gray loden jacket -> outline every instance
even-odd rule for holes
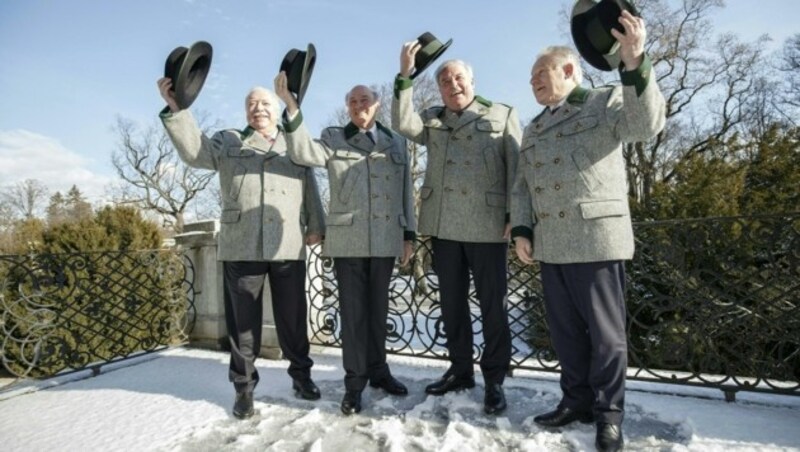
[[[526,127],[522,142],[519,167],[514,187],[512,205],[512,237],[532,237],[534,259],[546,263],[559,264],[631,259],[634,253],[634,242],[627,193],[626,167],[622,152],[624,142],[646,141],[661,131],[665,122],[665,101],[657,85],[650,60],[646,58],[636,71],[621,72],[622,85],[588,90],[577,86],[570,94],[565,103],[553,114],[547,108]]]
[[[210,138],[203,134],[189,110],[171,113],[167,110],[161,113],[161,119],[181,159],[191,167],[217,171],[222,194],[221,228],[218,241],[218,261],[272,261],[305,259],[305,236],[313,234],[324,235],[323,211],[316,182],[312,170],[293,163],[286,154],[285,134],[281,131],[272,143],[249,127],[241,131],[232,129],[217,132]]]
[[[517,164],[521,131],[516,111],[513,107],[489,101],[477,96],[460,116],[442,106],[429,108],[418,114],[414,109],[412,101],[413,91],[411,80],[398,75],[395,82],[395,94],[392,106],[392,128],[410,140],[427,147],[427,163],[424,181],[420,193],[419,233],[444,239],[467,242],[506,242],[502,235],[509,220],[511,191]]]
[[[291,121],[284,121],[288,146],[288,154],[296,164],[327,168],[330,186],[330,202],[326,222],[327,231],[323,252],[330,257],[395,257],[403,255],[403,240],[414,240],[416,226],[410,164],[405,140],[377,122],[377,142],[373,143],[351,123],[344,127],[329,127],[323,130],[319,140],[313,140],[303,122],[302,112],[298,112]]]

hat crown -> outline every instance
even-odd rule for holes
[[[296,95],[298,105],[300,104],[310,81],[316,59],[316,52],[313,44],[309,44],[306,52],[294,48],[289,50],[282,61],[280,67],[280,71],[285,72],[287,79],[287,86],[288,90]]]
[[[416,77],[445,51],[452,42],[452,38],[443,44],[430,32],[425,32],[418,37],[417,41],[421,46],[414,59],[416,71],[411,76],[412,79]]]
[[[213,50],[210,44],[204,41],[197,41],[189,47],[176,47],[169,55],[165,63],[164,76],[172,80],[176,103],[182,109],[188,108],[198,96],[209,72],[212,59]]]
[[[624,33],[624,28],[619,22],[619,18],[623,10],[627,10],[632,14],[638,16],[636,9],[629,0],[577,0],[572,10],[571,29],[573,40],[578,51],[587,62],[596,68],[607,71],[613,70],[621,64],[618,48],[618,42],[611,33],[612,28]]]

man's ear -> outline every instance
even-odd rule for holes
[[[571,79],[573,75],[574,71],[574,67],[572,63],[568,63],[562,66],[562,67],[565,77],[565,79]]]

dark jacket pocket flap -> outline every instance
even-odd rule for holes
[[[347,226],[353,224],[353,213],[351,212],[349,213],[329,213],[326,217],[326,226]]]
[[[220,217],[220,223],[235,223],[239,221],[241,213],[241,211],[237,209],[229,209],[227,210],[223,210]]]
[[[607,200],[591,202],[585,202],[580,204],[581,213],[583,219],[592,219],[615,216],[623,216],[628,215],[628,209],[625,201],[616,199],[612,200]]]
[[[421,199],[428,199],[434,190],[431,187],[427,186],[422,186],[420,190],[420,195]]]
[[[486,202],[488,206],[497,207],[506,207],[506,195],[502,193],[486,192]]]
[[[476,127],[478,131],[495,132],[501,132],[504,130],[505,124],[499,121],[483,120],[478,120],[476,123]]]

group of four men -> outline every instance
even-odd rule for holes
[[[253,414],[253,390],[259,379],[254,362],[261,346],[262,290],[268,274],[279,342],[288,361],[294,390],[304,399],[318,399],[321,393],[311,379],[304,280],[304,246],[324,241],[324,254],[333,258],[340,298],[345,393],[340,406],[345,415],[361,411],[361,394],[367,383],[396,396],[407,394],[407,388],[389,372],[385,348],[388,287],[396,257],[405,265],[411,257],[416,232],[432,238],[433,267],[437,275],[450,367],[441,378],[425,388],[432,396],[474,387],[473,338],[468,301],[471,273],[480,305],[485,346],[480,363],[485,388],[484,411],[491,415],[507,408],[502,386],[510,365],[511,341],[506,311],[508,239],[514,239],[517,256],[525,263],[540,262],[549,329],[561,367],[562,400],[554,411],[535,417],[538,424],[553,428],[576,421],[597,423],[597,447],[603,451],[621,448],[627,350],[625,333],[624,260],[632,258],[633,244],[621,143],[649,139],[662,129],[664,102],[644,50],[645,29],[642,20],[624,11],[619,20],[625,33],[613,32],[620,45],[622,87],[582,89],[579,57],[568,47],[547,47],[534,62],[530,81],[534,96],[546,108],[522,131],[514,108],[475,96],[472,68],[461,60],[444,61],[434,74],[444,105],[417,112],[412,105],[414,62],[421,45],[416,40],[403,45],[393,98],[391,129],[375,120],[381,102],[376,92],[360,84],[345,95],[350,122],[343,127],[327,127],[318,139],[311,138],[283,71],[274,79],[275,93],[255,87],[246,97],[247,129],[221,131],[209,138],[201,132],[188,109],[177,108],[169,77],[158,80],[159,89],[168,106],[160,116],[182,159],[190,166],[218,171],[223,194],[218,258],[224,262],[225,311],[231,345],[230,378],[237,392],[233,415],[245,419]],[[406,139],[428,147],[428,156],[417,225]],[[311,167],[327,167],[331,200],[325,217]],[[287,106],[281,115],[278,97]]]

